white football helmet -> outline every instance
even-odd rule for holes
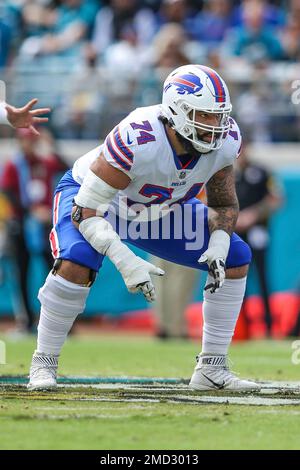
[[[175,130],[185,139],[191,142],[194,148],[201,153],[207,153],[213,150],[218,150],[222,145],[227,132],[230,127],[229,116],[232,109],[229,92],[224,80],[211,68],[205,66],[192,64],[190,65],[182,66],[172,71],[165,81],[163,90],[162,109],[163,114],[168,120],[171,127]],[[206,113],[212,113],[220,115],[219,125],[215,126],[203,124],[196,121],[196,111],[202,111]],[[211,139],[209,143],[201,139],[201,135],[198,131],[206,133],[211,133]]]

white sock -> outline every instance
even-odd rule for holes
[[[47,278],[44,286],[40,289],[38,297],[41,303],[41,310],[38,328],[37,352],[46,354],[59,355],[66,338],[77,316],[84,311],[86,301],[90,288],[81,286],[70,282],[57,275],[50,273]]]
[[[203,313],[203,319],[204,323],[203,327],[202,350],[202,354],[226,355],[231,341],[240,311],[245,291],[247,277],[239,279],[226,279],[221,289],[217,293],[204,292]],[[208,275],[206,284],[213,282],[213,278]]]

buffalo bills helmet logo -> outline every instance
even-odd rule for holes
[[[193,74],[185,74],[181,75],[176,75],[172,77],[167,84],[164,89],[165,93],[171,86],[176,86],[176,91],[181,95],[190,94],[199,95],[201,90],[203,86],[199,77]]]

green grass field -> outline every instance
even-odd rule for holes
[[[1,385],[0,390],[0,449],[157,449],[300,449],[300,404],[300,394],[294,404],[275,406],[271,399],[269,405],[249,405],[253,397],[244,397],[245,404],[195,402],[202,394],[188,391],[185,386],[179,390],[170,386],[158,391],[154,386],[129,388],[123,385],[108,385],[99,388],[78,386],[59,388],[57,392],[39,392],[29,393],[24,387],[12,385]],[[194,365],[194,358],[199,349],[198,343],[178,341],[163,342],[147,337],[101,336],[95,337],[79,336],[70,338],[65,347],[60,362],[59,374],[64,376],[113,377],[135,376],[142,377],[166,377],[190,378]],[[300,366],[292,365],[292,342],[265,341],[263,342],[235,343],[230,350],[233,363],[233,369],[243,376],[261,380],[290,381],[300,381]],[[7,341],[3,336],[7,347],[7,365],[0,366],[0,376],[27,374],[35,340],[16,342]],[[225,391],[209,395],[224,396]],[[284,393],[277,396],[284,398],[288,395]]]

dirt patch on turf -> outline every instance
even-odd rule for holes
[[[108,378],[103,382],[99,379],[94,385],[78,384],[79,378],[73,384],[71,378],[64,379],[67,383],[59,386],[57,390],[49,392],[28,392],[24,385],[16,385],[16,378],[12,378],[14,385],[4,384],[0,385],[0,399],[22,399],[36,401],[56,401],[62,403],[78,401],[91,402],[119,402],[142,403],[205,404],[223,404],[255,406],[271,406],[300,405],[300,388],[298,382],[263,382],[261,392],[249,393],[240,393],[225,391],[202,392],[189,390],[183,379],[161,379],[155,383],[155,379],[142,379],[134,378],[131,382],[129,378],[121,378],[118,384],[115,377],[110,384]]]

